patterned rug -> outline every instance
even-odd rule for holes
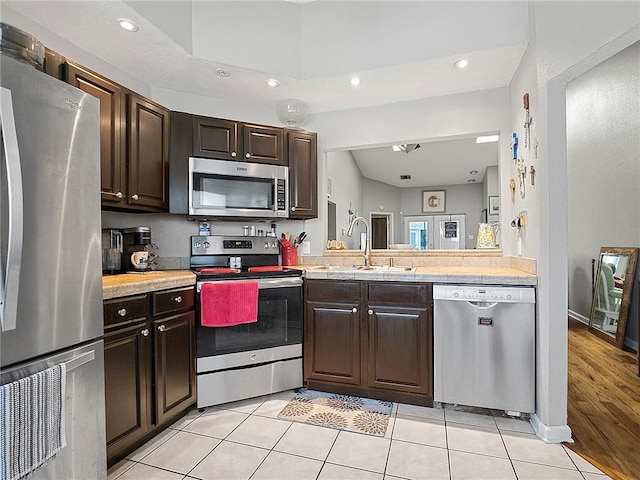
[[[278,415],[278,418],[377,436],[385,436],[388,425],[393,403],[379,400],[309,390],[302,388]]]

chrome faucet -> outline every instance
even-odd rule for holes
[[[361,215],[353,218],[349,226],[347,233],[347,237],[352,237],[355,224],[359,221],[363,222],[365,226],[366,244],[365,248],[364,257],[365,267],[371,267],[371,255],[370,238],[368,233],[369,229],[368,225],[365,219]]]

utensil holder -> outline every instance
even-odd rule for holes
[[[298,251],[297,247],[289,246],[283,246],[281,251],[282,259],[282,265],[287,266],[298,265]]]

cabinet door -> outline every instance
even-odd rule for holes
[[[305,380],[325,381],[359,386],[361,382],[361,340],[359,303],[352,302],[346,303],[311,301],[306,302],[304,364]]]
[[[137,209],[157,211],[168,211],[168,176],[169,154],[169,127],[170,111],[136,94],[131,93],[128,122],[129,134],[129,148],[128,191],[127,204]]]
[[[317,218],[318,214],[317,185],[317,137],[315,133],[288,131],[288,149],[289,183],[290,218]]]
[[[196,397],[195,384],[195,314],[194,311],[153,321],[155,357],[154,361],[156,408],[156,424],[159,425],[169,420],[195,402]]]
[[[366,312],[368,323],[368,375],[367,382],[369,387],[404,392],[431,394],[432,390],[432,331],[429,307],[406,307],[388,306],[370,303]]]
[[[125,205],[125,195],[126,149],[124,120],[125,116],[125,104],[126,96],[121,86],[77,65],[66,63],[66,82],[99,99],[100,103],[100,145],[102,205],[111,207]]]
[[[286,166],[287,162],[283,151],[284,145],[284,132],[283,128],[243,124],[243,139],[244,161],[251,162]]]
[[[221,119],[199,117],[193,117],[193,157],[199,157],[226,160],[241,160],[239,157],[240,148],[239,141],[239,123],[234,121]]]
[[[150,418],[149,398],[151,386],[151,380],[149,368],[151,361],[150,338],[146,321],[142,321],[128,327],[114,330],[104,336],[105,360],[105,389],[107,457],[111,459],[134,442],[143,437],[148,431],[151,423]]]
[[[44,68],[45,73],[56,78],[60,80],[65,80],[64,68],[65,58],[60,54],[50,49],[45,47]]]

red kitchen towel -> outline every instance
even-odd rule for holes
[[[207,327],[223,327],[257,322],[258,296],[258,281],[234,281],[232,282],[209,282],[202,285],[200,294],[201,308],[201,325]]]
[[[238,273],[238,269],[234,268],[214,267],[209,268],[205,267],[201,268],[196,268],[196,271],[203,274],[225,273]]]
[[[282,266],[260,266],[256,267],[249,267],[248,270],[250,272],[265,272],[280,271],[284,270]]]

